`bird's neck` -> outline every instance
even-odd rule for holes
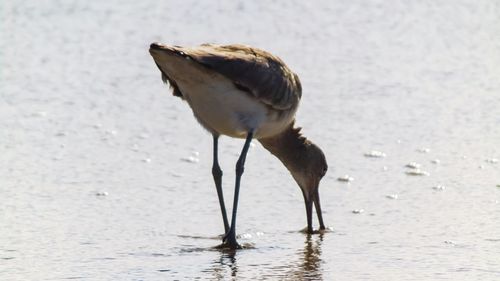
[[[300,132],[301,128],[294,128],[294,122],[292,122],[289,127],[277,135],[271,137],[259,139],[259,141],[263,146],[266,149],[278,158],[287,168],[293,175],[295,171],[300,170],[301,166],[305,160],[307,155],[307,147],[311,144]]]

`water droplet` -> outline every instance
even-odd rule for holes
[[[395,200],[398,199],[398,195],[396,194],[388,194],[390,195],[386,195],[386,198]]]
[[[378,158],[382,158],[386,157],[386,154],[380,151],[372,150],[372,151],[365,153],[364,154],[365,157]]]
[[[441,191],[445,190],[445,186],[441,185],[436,185],[438,186],[434,186],[431,188],[437,191]]]
[[[97,191],[95,195],[98,196],[108,196],[108,192],[104,191],[99,191],[98,193]]]
[[[407,164],[404,166],[410,168],[415,169],[419,169],[421,166],[421,164],[415,162],[411,162]]]
[[[199,158],[192,156],[187,157],[181,158],[182,161],[192,163],[197,163],[199,162]]]
[[[350,182],[354,180],[354,178],[349,176],[350,175],[345,174],[347,175],[342,176],[336,179],[339,181],[344,182]]]
[[[423,147],[418,149],[417,148],[417,152],[424,153],[429,153],[430,151],[430,149],[428,148]]]
[[[142,162],[146,163],[150,163],[152,160],[149,158],[144,158],[146,159],[142,159]]]
[[[489,158],[485,160],[487,163],[494,164],[498,163],[499,160],[495,158]]]
[[[430,174],[429,172],[418,169],[414,169],[406,171],[407,176],[408,175],[417,176],[429,176]]]
[[[238,238],[245,239],[251,239],[252,237],[253,236],[249,233],[242,233],[244,234],[240,234],[239,233]]]
[[[355,209],[351,212],[355,214],[360,214],[364,212],[364,209]]]
[[[439,159],[435,159],[430,161],[432,162],[430,163],[436,164],[440,164],[440,160]]]

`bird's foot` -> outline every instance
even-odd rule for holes
[[[231,230],[223,236],[223,243],[221,246],[222,248],[237,249],[242,249],[243,247],[237,242],[235,232]]]
[[[329,227],[321,228],[314,230],[316,229],[310,229],[307,227],[299,231],[305,234],[322,234],[326,233],[333,232],[333,228]]]

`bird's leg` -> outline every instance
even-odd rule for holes
[[[224,238],[224,242],[230,247],[236,249],[241,247],[236,240],[236,234],[235,230],[236,224],[236,218],[238,202],[240,183],[241,177],[244,171],[244,165],[246,158],[247,153],[250,145],[250,143],[253,137],[253,131],[250,131],[247,136],[245,143],[240,156],[237,162],[236,167],[236,179],[233,204],[231,225],[229,231]]]
[[[224,225],[225,233],[229,232],[229,225],[225,205],[223,196],[222,183],[222,177],[223,173],[219,166],[218,159],[218,140],[219,136],[214,134],[213,137],[213,160],[212,173],[216,187],[217,193],[222,214]]]
[[[319,193],[318,189],[316,189],[313,194],[313,198],[315,207],[319,222],[320,228],[320,230],[325,230],[325,226],[323,221],[321,207],[320,202]]]
[[[312,220],[312,211],[313,201],[311,197],[311,194],[306,194],[306,192],[304,190],[303,193],[305,203],[307,220],[307,232],[308,234],[312,234],[313,233]]]

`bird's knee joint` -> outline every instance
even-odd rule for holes
[[[236,174],[238,175],[242,175],[244,171],[244,165],[242,163],[238,162],[236,166]]]
[[[222,177],[223,173],[219,166],[216,166],[212,167],[212,175],[217,178],[218,178]]]

